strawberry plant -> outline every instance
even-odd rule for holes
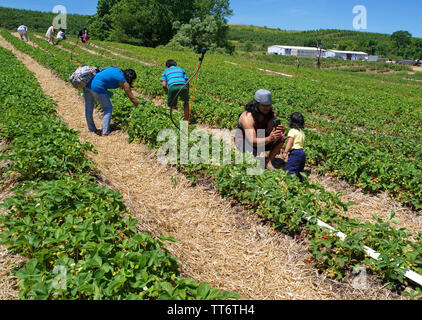
[[[0,83],[0,103],[2,110],[0,114],[0,135],[9,142],[6,150],[2,150],[2,157],[11,163],[4,170],[5,174],[18,173],[21,182],[12,190],[13,194],[4,200],[0,206],[7,211],[8,215],[0,215],[0,244],[8,246],[8,250],[26,257],[28,261],[12,273],[19,281],[20,299],[63,299],[67,300],[86,299],[213,299],[239,298],[239,294],[212,289],[208,283],[197,283],[192,279],[181,278],[178,262],[164,246],[165,241],[176,241],[163,235],[155,239],[145,232],[138,233],[136,226],[137,222],[127,210],[119,193],[94,183],[90,175],[95,169],[93,164],[86,159],[86,151],[94,151],[91,145],[80,143],[76,132],[68,128],[56,118],[54,102],[44,95],[34,76],[7,50],[0,48],[1,64]],[[30,96],[25,97],[21,92],[30,92]]]
[[[417,127],[417,113],[407,114],[401,119],[389,120],[400,109],[391,107],[392,100],[402,109],[408,109],[419,99],[416,90],[410,90],[409,101],[405,102],[394,94],[384,93],[384,87],[376,83],[360,83],[361,79],[342,78],[338,72],[326,72],[323,84],[312,81],[313,73],[309,71],[302,71],[304,77],[294,82],[289,79],[280,78],[280,83],[275,83],[270,76],[252,72],[252,66],[241,66],[236,69],[236,77],[232,77],[233,67],[223,63],[228,57],[209,57],[210,65],[200,72],[205,78],[197,96],[198,120],[216,125],[222,123],[231,129],[236,123],[236,115],[249,100],[243,92],[254,92],[256,83],[260,83],[280,97],[284,108],[277,108],[278,116],[284,118],[292,111],[305,111],[306,116],[321,128],[321,133],[307,130],[307,154],[311,163],[318,164],[318,170],[331,176],[343,178],[369,192],[387,190],[404,202],[420,208],[420,185],[421,178],[417,152],[408,151],[403,156],[400,151],[389,154],[398,145],[408,145],[410,150],[418,150],[416,142],[420,140],[420,131]],[[389,229],[381,224],[363,224],[346,216],[348,204],[340,202],[338,195],[325,191],[321,186],[306,181],[302,184],[296,179],[283,172],[266,172],[257,176],[248,175],[247,171],[253,164],[234,165],[228,164],[217,165],[188,163],[178,167],[189,176],[201,175],[213,177],[221,194],[235,199],[251,212],[255,212],[272,222],[276,229],[293,234],[307,235],[311,242],[310,248],[318,267],[324,270],[331,276],[341,277],[356,264],[364,263],[377,271],[384,280],[402,283],[407,282],[400,274],[404,254],[407,259],[404,264],[411,263],[413,270],[421,273],[420,254],[420,234],[413,235],[418,241],[412,240],[404,230]],[[143,142],[156,149],[161,145],[156,139],[158,128],[172,128],[167,115],[151,104],[143,101],[142,110],[134,108],[130,110],[120,107],[128,103],[121,94],[115,94],[114,103],[120,110],[116,119],[128,132],[131,140]],[[334,226],[338,230],[349,235],[343,240],[321,230],[316,223],[316,217]],[[158,67],[139,66],[139,70],[145,71],[145,83],[154,83],[162,70]],[[373,246],[381,251],[381,260],[368,260],[361,250],[364,245]],[[146,56],[158,53],[161,59],[168,55],[167,51],[139,48]],[[349,134],[353,127],[350,123],[368,127],[362,134]],[[108,59],[82,54],[83,60],[107,63]],[[356,88],[371,89],[368,94],[356,95]],[[159,94],[156,84],[142,89]],[[315,113],[328,116],[333,122],[314,117]],[[187,63],[191,56],[181,54],[180,58]],[[367,129],[375,130],[387,134],[376,135]],[[119,59],[123,67],[128,62],[124,59]],[[364,143],[359,142],[364,135],[368,137]],[[65,54],[57,52],[58,59]],[[372,111],[367,112],[369,103]],[[380,232],[383,227],[387,233]]]

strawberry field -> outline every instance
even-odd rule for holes
[[[50,126],[52,138],[36,142],[28,138],[28,129],[36,138],[37,130],[26,125],[16,125],[17,121],[29,121],[34,115],[22,120],[16,120],[23,114],[17,107],[29,105],[18,94],[23,90],[5,81],[1,107],[11,113],[10,118],[1,119],[1,134],[10,142],[10,152],[2,152],[11,162],[10,171],[19,173],[23,184],[13,197],[5,201],[4,205],[13,215],[1,219],[2,239],[14,250],[30,258],[26,268],[18,272],[22,288],[22,297],[59,298],[158,298],[222,298],[235,296],[177,277],[177,262],[162,246],[165,238],[155,239],[145,234],[135,235],[134,221],[129,217],[118,219],[126,210],[119,195],[94,185],[88,176],[92,166],[82,155],[92,147],[76,142],[65,142],[64,129],[58,130],[64,142],[58,143],[54,126]],[[380,75],[353,75],[336,71],[318,71],[211,55],[206,57],[195,97],[193,115],[200,123],[231,129],[235,127],[237,116],[259,87],[272,90],[278,116],[287,125],[288,115],[295,110],[304,113],[307,123],[307,158],[315,170],[343,179],[371,193],[386,191],[395,199],[417,210],[422,209],[421,121],[422,117],[420,85]],[[190,163],[179,167],[189,178],[210,177],[222,196],[234,199],[252,212],[270,221],[277,230],[292,235],[307,237],[310,242],[309,250],[318,268],[331,277],[341,278],[356,265],[364,264],[384,281],[388,287],[396,289],[409,284],[403,273],[403,267],[422,274],[422,234],[394,226],[392,213],[390,222],[375,217],[375,224],[347,217],[348,204],[341,201],[339,196],[308,180],[302,183],[281,171],[267,171],[257,176],[248,175],[247,171],[254,163],[240,165],[224,164],[216,160],[208,165]],[[77,62],[103,67],[110,65],[135,69],[138,74],[136,90],[152,97],[164,97],[159,80],[166,59],[173,58],[191,74],[195,71],[197,55],[185,52],[171,52],[167,50],[141,48],[118,44],[95,42],[100,46],[120,52],[125,55],[156,64],[152,66],[117,57],[104,50],[98,51],[105,56],[94,55],[78,49]],[[173,126],[165,111],[144,99],[139,108],[128,107],[128,99],[117,90],[113,98],[115,123],[127,132],[131,141],[140,141],[154,148],[160,147],[157,137],[159,131]],[[57,73],[65,81],[75,69],[69,53],[40,39],[36,41],[40,48],[23,43],[2,29],[1,35],[17,48]],[[65,265],[71,270],[73,291],[58,293],[46,284],[57,275],[51,272],[56,264]],[[317,225],[317,218],[348,235],[344,240]],[[257,68],[263,68],[294,75],[292,78],[267,74]],[[40,92],[27,95],[31,105],[44,106],[33,97],[44,99]],[[379,260],[371,259],[364,251],[365,245],[380,253]],[[14,73],[13,77],[32,79],[30,74],[22,70]],[[221,149],[235,157],[235,152],[221,142]],[[422,291],[415,285],[412,296],[421,295]],[[61,42],[63,47],[73,50],[74,45]],[[31,150],[27,143],[37,149],[26,154],[21,150]],[[47,113],[55,113],[50,100]],[[77,139],[77,134],[69,132],[71,139]],[[6,61],[14,58],[3,52]],[[49,221],[51,228],[40,227]],[[32,80],[31,89],[38,90]],[[145,285],[148,290],[137,293]],[[70,154],[64,158],[55,154]],[[35,114],[44,116],[37,108]]]
[[[55,103],[45,96],[35,78],[10,52],[0,47],[1,79],[0,99],[2,108],[0,123],[0,133],[3,140],[7,141],[7,147],[1,150],[1,160],[10,162],[2,172],[3,178],[14,177],[17,183],[12,190],[13,194],[2,203],[2,208],[8,210],[9,215],[0,215],[1,243],[9,245],[9,250],[25,257],[29,260],[15,272],[20,288],[19,298],[24,299],[214,299],[237,298],[237,294],[226,292],[211,288],[208,283],[197,284],[193,279],[179,277],[178,261],[164,248],[164,241],[175,241],[166,237],[154,238],[145,232],[139,234],[135,226],[137,222],[126,208],[119,193],[96,184],[93,177],[95,166],[83,155],[88,151],[95,152],[91,145],[80,143],[76,132],[66,126],[55,116]],[[66,289],[62,286],[66,281]]]
[[[387,191],[397,200],[418,210],[422,207],[422,151],[420,144],[422,133],[420,124],[422,99],[420,95],[421,84],[409,86],[406,80],[396,83],[384,82],[382,76],[364,75],[353,77],[342,72],[326,71],[322,74],[310,69],[298,70],[289,67],[236,60],[223,56],[209,56],[201,71],[201,80],[198,84],[193,115],[200,123],[231,129],[235,128],[238,115],[257,89],[262,87],[271,90],[277,103],[276,108],[277,114],[286,124],[288,116],[295,111],[301,112],[305,115],[307,126],[318,131],[307,130],[308,146],[307,154],[310,163],[317,166],[317,170],[343,179],[371,193]],[[152,97],[158,96],[164,98],[160,83],[156,81],[160,76],[165,62],[170,53],[191,75],[195,69],[197,56],[190,53],[171,52],[167,50],[140,48],[127,45],[120,45],[122,54],[157,64],[157,66],[147,66],[127,59],[119,58],[103,50],[100,52],[109,57],[95,56],[78,48],[78,59],[102,66],[118,64],[123,68],[132,67],[141,75],[135,85],[137,90]],[[68,53],[58,48],[52,48],[40,38],[37,43],[57,57],[61,57],[62,65],[58,67],[59,73],[67,74],[73,68]],[[263,68],[292,74],[299,73],[297,79],[270,75],[256,69]],[[98,43],[105,47],[115,49],[117,44]],[[70,50],[74,49],[74,45],[61,43]],[[91,46],[91,50],[98,50]]]

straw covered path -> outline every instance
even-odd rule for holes
[[[178,242],[165,244],[171,253],[179,259],[183,276],[191,277],[198,281],[207,281],[214,287],[239,293],[243,299],[402,299],[398,295],[384,288],[374,276],[368,277],[368,283],[363,286],[356,286],[355,277],[351,274],[342,282],[329,279],[319,274],[311,263],[306,262],[308,255],[306,240],[294,239],[282,234],[274,234],[274,230],[255,216],[250,215],[241,208],[231,206],[229,201],[220,197],[212,187],[205,185],[192,187],[185,177],[172,168],[160,165],[152,152],[141,144],[127,144],[127,134],[121,133],[107,137],[101,137],[91,133],[87,130],[84,113],[84,102],[79,93],[68,84],[60,79],[50,70],[43,67],[27,55],[22,53],[0,37],[0,45],[10,50],[34,73],[45,93],[57,102],[57,111],[59,116],[67,125],[80,132],[80,139],[93,144],[98,153],[88,155],[96,164],[101,173],[100,182],[120,191],[126,204],[139,221],[138,229],[148,231],[155,235],[163,234],[174,237]],[[95,123],[100,124],[101,115],[96,112]],[[0,254],[0,267],[7,258]]]

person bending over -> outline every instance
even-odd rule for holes
[[[140,104],[138,99],[133,94],[132,90],[131,90],[133,82],[137,77],[136,73],[133,69],[128,69],[123,71],[116,67],[108,67],[95,75],[95,76],[84,89],[85,107],[85,111],[86,119],[89,131],[98,133],[93,118],[94,102],[96,101],[100,104],[104,111],[102,126],[102,135],[104,136],[113,135],[119,131],[110,132],[109,127],[111,119],[113,107],[110,99],[113,95],[108,89],[116,89],[120,87],[124,90],[126,94],[136,107]]]
[[[27,33],[28,29],[25,25],[19,25],[21,26],[17,26],[17,30],[19,34],[22,41],[24,41],[24,37],[26,42],[28,42],[29,41]]]
[[[162,85],[164,92],[168,95],[167,102],[168,106],[173,109],[177,109],[177,105],[178,97],[180,97],[184,103],[184,120],[188,122],[189,116],[189,88],[188,77],[186,73],[182,68],[178,67],[176,61],[172,60],[168,60],[166,63],[166,69],[163,73],[161,79]]]

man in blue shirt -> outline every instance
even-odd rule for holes
[[[139,106],[139,101],[133,94],[132,89],[131,91],[133,81],[135,80],[137,76],[135,70],[129,69],[123,71],[115,67],[109,67],[98,73],[88,84],[84,89],[85,107],[85,113],[89,131],[97,133],[97,130],[93,118],[94,102],[96,101],[100,104],[104,111],[103,119],[102,136],[114,135],[117,131],[110,132],[109,127],[111,119],[113,107],[110,99],[113,94],[107,90],[122,87],[126,94],[135,106]]]
[[[163,73],[161,79],[163,89],[168,96],[167,102],[169,107],[177,110],[177,102],[179,96],[184,103],[184,120],[188,121],[189,113],[189,87],[188,78],[186,72],[182,68],[178,67],[176,61],[172,60],[168,60],[166,63],[166,69]]]

